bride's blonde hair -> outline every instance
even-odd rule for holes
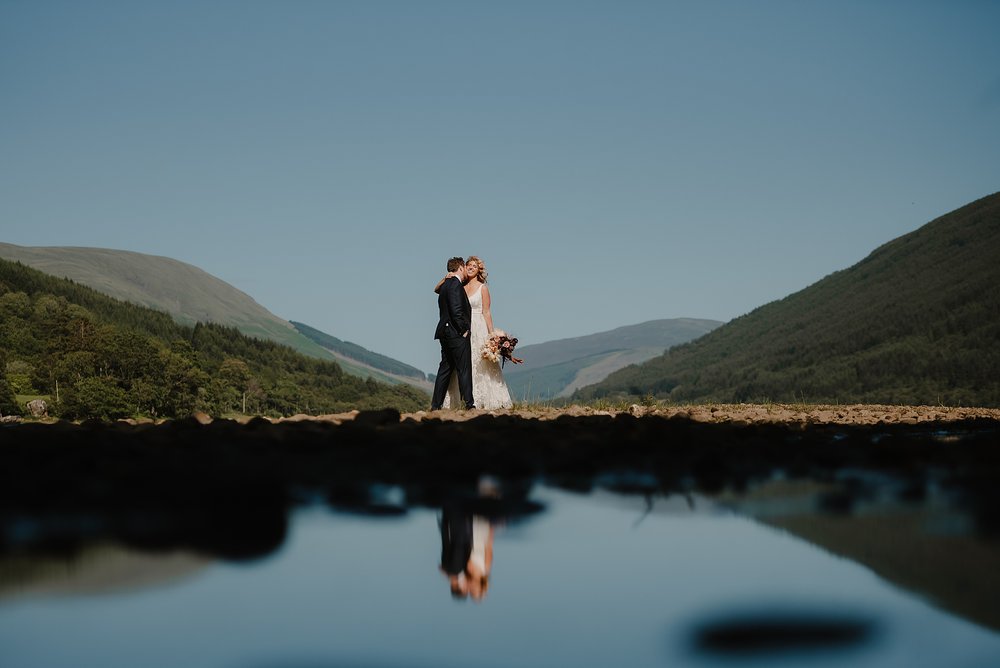
[[[482,283],[487,283],[487,273],[485,265],[482,260],[478,257],[473,255],[468,257],[466,264],[473,262],[477,263],[478,268],[477,279]]]

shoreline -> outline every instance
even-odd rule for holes
[[[455,410],[421,411],[400,414],[400,421],[412,421],[436,420],[450,422],[464,422],[484,415],[517,417],[522,419],[545,421],[567,417],[581,417],[602,416],[615,418],[621,415],[630,415],[637,418],[654,417],[669,419],[688,419],[695,422],[735,425],[748,424],[823,425],[860,425],[901,424],[911,425],[936,422],[951,423],[977,419],[1000,420],[1000,409],[974,407],[910,406],[871,404],[833,405],[783,404],[700,404],[673,406],[646,406],[634,404],[625,409],[604,409],[575,405],[560,408],[544,407],[526,407],[498,410]],[[314,416],[302,414],[281,418],[264,418],[273,423],[308,421],[330,422],[338,424],[355,419],[362,412],[352,411],[347,413]]]
[[[54,418],[4,420],[3,426],[38,424],[46,425],[99,423],[137,426],[166,424],[192,420],[204,425],[219,421],[247,424],[255,420],[261,420],[275,424],[302,422],[319,422],[337,425],[357,420],[382,424],[431,421],[448,422],[464,422],[484,416],[505,416],[531,421],[549,421],[567,417],[603,417],[616,418],[624,415],[640,418],[686,419],[693,422],[737,426],[746,425],[839,426],[912,425],[935,423],[953,423],[974,420],[991,420],[1000,422],[1000,408],[872,404],[788,404],[778,403],[756,404],[705,403],[685,405],[650,405],[633,404],[625,408],[600,408],[578,405],[559,407],[537,406],[516,406],[510,409],[486,410],[424,410],[401,413],[394,408],[358,410],[329,414],[312,415],[303,413],[278,418],[258,415],[212,416],[199,411],[183,418],[152,419],[148,418],[108,420],[91,419],[79,422],[64,421]]]

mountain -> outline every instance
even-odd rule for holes
[[[296,331],[292,325],[271,313],[245,293],[197,267],[170,258],[120,250],[76,247],[24,247],[0,242],[0,258],[17,261],[51,275],[67,278],[118,299],[168,313],[179,323],[188,325],[211,322],[232,326],[249,336],[273,340],[320,359],[332,359],[328,353]]]
[[[805,289],[734,320],[698,340],[673,349],[641,365],[620,369],[600,383],[579,390],[577,398],[651,394],[672,401],[765,401],[852,402],[1000,406],[1000,238],[1000,192],[964,206],[882,246],[856,265],[830,275]]]
[[[365,377],[373,377],[384,382],[409,384],[429,392],[433,389],[433,385],[421,370],[383,355],[368,350],[357,344],[342,340],[300,322],[290,321],[296,330],[329,352],[348,372]]]
[[[332,348],[316,340],[319,336],[338,339],[303,325],[297,326],[274,315],[244,292],[196,267],[170,258],[120,250],[74,247],[23,247],[0,242],[0,258],[17,261],[51,275],[64,277],[118,299],[168,313],[180,324],[216,323],[234,327],[246,335],[278,342],[317,359],[336,360],[351,374],[393,384],[403,382],[426,389],[423,374],[412,367],[345,342]],[[413,371],[397,372],[395,368],[405,368]]]
[[[523,346],[517,349],[517,356],[526,360],[523,365],[505,367],[504,376],[515,400],[527,401],[568,396],[582,386],[600,381],[612,372],[628,365],[642,362],[661,354],[669,347],[698,338],[722,324],[718,321],[683,318],[655,320],[589,335]]]
[[[428,396],[407,385],[388,385],[346,374],[335,361],[312,358],[273,341],[247,336],[234,328],[213,323],[179,324],[164,312],[114,299],[78,283],[49,275],[25,265],[0,259],[0,403],[9,403],[11,393],[18,397],[15,412],[22,412],[26,397],[41,396],[50,404],[50,414],[67,419],[141,417],[182,417],[198,410],[214,415],[245,414],[279,415],[336,413],[347,410],[392,407],[402,410],[425,408]]]

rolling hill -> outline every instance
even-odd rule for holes
[[[142,417],[183,417],[199,410],[213,415],[246,414],[278,416],[304,412],[319,414],[369,408],[417,409],[426,405],[427,395],[407,385],[388,385],[346,374],[336,362],[313,358],[273,341],[245,335],[232,327],[214,323],[179,324],[167,313],[114,298],[70,280],[49,275],[21,263],[0,259],[0,411],[17,415],[23,412],[25,397],[40,396],[50,404],[50,414],[67,419]]]
[[[117,299],[168,313],[178,323],[186,325],[210,322],[232,327],[249,336],[274,341],[317,359],[338,361],[349,374],[394,384],[404,382],[425,389],[428,384],[422,372],[414,368],[301,324],[295,325],[273,314],[244,292],[195,266],[169,258],[119,250],[78,247],[25,247],[0,242],[0,258],[19,262],[48,274],[74,281]],[[324,338],[341,344],[332,346],[317,341]]]
[[[296,330],[329,352],[349,372],[358,375],[374,377],[385,382],[396,383],[403,382],[428,391],[432,391],[433,385],[422,371],[414,367],[377,353],[368,350],[357,344],[339,339],[300,322],[290,321]]]
[[[858,264],[830,275],[805,289],[734,320],[694,342],[679,346],[652,360],[617,371],[600,383],[578,390],[577,399],[650,394],[671,401],[761,401],[852,402],[1000,406],[1000,192],[964,206],[878,248]]]
[[[234,327],[249,336],[273,340],[320,359],[333,359],[328,353],[296,331],[292,325],[271,313],[244,292],[196,267],[170,258],[120,250],[76,247],[25,247],[0,243],[0,258],[17,261],[51,275],[70,279],[114,298],[168,313],[180,324],[190,325],[211,322]]]
[[[683,318],[655,320],[589,335],[518,347],[517,356],[525,359],[525,364],[505,367],[504,373],[513,397],[521,401],[534,401],[568,396],[582,386],[600,381],[614,371],[630,364],[639,363],[659,355],[672,346],[698,338],[722,324],[718,321]]]

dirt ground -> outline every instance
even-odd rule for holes
[[[422,411],[401,414],[400,421],[415,420],[466,421],[482,415],[511,415],[528,419],[551,420],[566,416],[579,417],[601,415],[614,417],[624,412],[637,417],[652,416],[667,418],[684,418],[703,423],[809,425],[818,424],[865,425],[888,424],[918,424],[928,422],[954,422],[982,418],[1000,420],[1000,409],[965,407],[874,405],[866,404],[842,405],[774,404],[712,404],[669,406],[646,406],[635,404],[624,410],[605,410],[575,405],[561,408],[535,407],[493,411],[461,410]],[[316,420],[338,424],[355,419],[358,410],[345,413],[318,416],[300,415],[278,419],[273,422]],[[206,416],[200,416],[201,420],[211,420]]]

